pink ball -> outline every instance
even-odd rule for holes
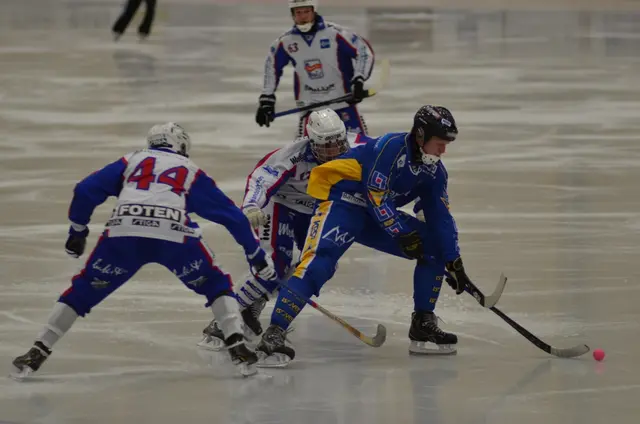
[[[605,352],[601,349],[595,349],[593,352],[593,356],[596,361],[602,361],[605,357]]]

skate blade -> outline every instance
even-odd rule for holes
[[[18,368],[12,365],[12,371],[9,373],[8,377],[16,381],[22,381],[29,377],[29,375],[30,375],[35,372],[34,370],[27,366],[26,366],[21,370]]]
[[[291,361],[290,357],[284,354],[280,353],[274,353],[268,356],[263,352],[258,351],[256,353],[259,359],[255,366],[262,368],[284,368],[288,366]]]
[[[223,340],[216,337],[207,336],[203,336],[202,340],[196,345],[199,347],[207,350],[214,351],[220,351],[225,348],[226,348],[225,344]]]
[[[457,345],[447,344],[443,345],[439,345],[429,342],[425,342],[411,341],[409,347],[409,353],[415,355],[453,355],[457,354]]]
[[[256,368],[256,364],[249,364],[245,362],[241,362],[243,363],[235,364],[236,368],[240,374],[241,375],[246,378],[257,374],[258,373],[258,369]]]

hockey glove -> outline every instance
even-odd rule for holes
[[[361,102],[365,97],[367,97],[368,92],[364,88],[364,78],[361,76],[357,76],[352,79],[351,84],[352,85],[351,89],[353,96],[353,100],[349,103],[354,104]]]
[[[407,234],[398,237],[398,241],[403,252],[407,256],[412,259],[422,260],[423,256],[423,246],[421,238],[418,232],[414,230]]]
[[[271,122],[274,120],[275,106],[276,99],[275,95],[261,95],[259,99],[259,105],[258,109],[256,113],[256,122],[260,127],[264,126],[269,127]]]
[[[448,274],[446,281],[453,290],[455,290],[457,295],[462,294],[471,282],[464,269],[462,259],[459,257],[453,261],[446,264],[446,270]]]
[[[267,216],[260,208],[254,205],[250,205],[243,207],[242,212],[248,219],[251,225],[254,229],[267,224],[268,221]]]
[[[85,226],[83,230],[77,231],[72,225],[69,230],[69,235],[67,240],[65,246],[66,253],[75,258],[79,257],[84,253],[86,245],[86,239],[89,233],[89,229]]]

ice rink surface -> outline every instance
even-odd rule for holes
[[[299,355],[288,370],[266,370],[253,379],[238,379],[220,357],[199,352],[195,345],[211,316],[202,299],[185,288],[166,270],[150,266],[76,325],[58,345],[40,373],[27,383],[0,378],[0,423],[293,423],[566,424],[637,423],[640,415],[640,291],[638,266],[640,234],[640,10],[528,10],[429,8],[343,8],[327,6],[321,10],[325,17],[354,29],[371,40],[378,58],[391,60],[390,87],[360,106],[372,134],[409,130],[414,112],[425,103],[448,105],[458,120],[460,135],[444,159],[450,174],[449,191],[468,273],[484,291],[492,291],[501,271],[510,278],[499,307],[546,341],[562,348],[583,342],[607,352],[605,362],[597,363],[589,355],[573,360],[554,359],[536,348],[468,296],[457,297],[446,287],[436,310],[443,320],[442,327],[460,335],[459,354],[452,357],[409,357],[407,333],[412,305],[412,263],[354,246],[342,260],[336,277],[327,285],[318,302],[370,334],[380,322],[389,328],[388,342],[378,350],[367,347],[315,311],[307,308],[296,321],[292,339]],[[119,2],[2,0],[0,8],[0,349],[5,375],[13,358],[28,349],[58,296],[83,262],[66,257],[63,246],[68,226],[66,215],[74,184],[90,172],[143,145],[150,125],[174,119],[186,127],[193,139],[192,157],[239,203],[247,174],[263,154],[292,140],[296,117],[278,119],[269,130],[253,123],[264,58],[271,42],[291,25],[284,1],[262,6],[185,4],[161,0],[154,34],[146,43],[137,42],[134,23],[120,43],[112,43],[108,29],[119,12]],[[237,278],[245,272],[243,255],[223,228],[204,223],[206,238],[223,266]],[[293,107],[289,70],[278,93],[277,110]],[[94,244],[113,201],[96,210],[89,244]]]

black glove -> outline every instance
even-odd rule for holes
[[[455,290],[457,295],[459,295],[464,292],[468,285],[471,282],[464,269],[462,259],[459,257],[453,261],[446,264],[446,269],[449,274],[446,279],[446,281],[451,288]]]
[[[84,252],[86,244],[86,239],[89,233],[89,229],[87,227],[82,231],[77,231],[71,226],[69,230],[69,235],[67,240],[65,246],[66,253],[73,257],[77,258],[81,256]]]
[[[398,239],[399,243],[404,254],[410,258],[419,260],[423,259],[423,246],[422,241],[418,232],[414,230],[407,234],[399,236]]]
[[[353,96],[353,100],[349,103],[354,104],[361,102],[368,94],[367,90],[364,89],[364,78],[361,76],[357,76],[352,79],[351,84],[352,85],[351,90]]]
[[[276,99],[275,95],[261,95],[259,99],[259,105],[258,109],[256,113],[256,122],[260,127],[265,126],[269,127],[271,122],[274,120],[275,106]]]

